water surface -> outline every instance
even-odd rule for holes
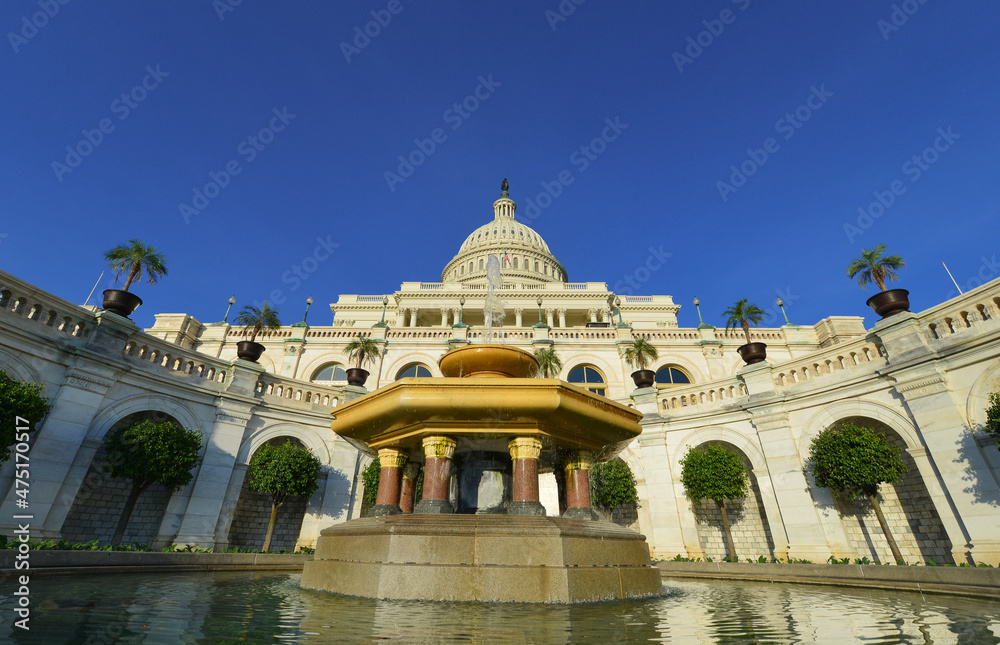
[[[0,631],[0,642],[49,645],[96,643],[176,644],[259,643],[491,643],[736,643],[1000,643],[1000,605],[996,602],[915,593],[726,581],[665,581],[665,594],[657,599],[570,606],[492,605],[461,603],[390,602],[341,597],[298,588],[300,574],[216,572],[34,577],[31,582],[32,611],[29,632],[10,627],[14,602],[8,587],[0,598],[0,609],[5,620]]]

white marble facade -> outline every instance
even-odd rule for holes
[[[559,377],[573,382],[587,372],[587,387],[644,411],[643,434],[622,455],[637,477],[639,489],[638,529],[645,534],[655,557],[717,555],[718,531],[710,512],[687,501],[679,480],[679,461],[690,447],[717,441],[739,449],[755,478],[753,497],[729,509],[752,555],[825,561],[829,556],[886,559],[889,554],[867,509],[846,507],[812,482],[805,470],[810,440],[830,425],[851,418],[877,428],[903,449],[912,468],[905,481],[882,492],[891,526],[908,560],[1000,563],[1000,459],[997,448],[975,431],[984,422],[988,393],[1000,390],[1000,279],[922,312],[901,314],[868,327],[860,317],[827,317],[815,325],[754,329],[752,338],[768,343],[768,362],[746,368],[736,351],[743,338],[710,326],[679,329],[671,296],[616,295],[603,283],[573,283],[537,233],[513,217],[517,205],[505,195],[494,203],[494,219],[470,234],[437,282],[405,282],[394,294],[340,295],[331,326],[291,325],[257,339],[267,348],[259,365],[235,359],[241,330],[180,314],[158,315],[154,327],[142,331],[121,317],[75,305],[0,271],[0,367],[16,378],[42,383],[54,406],[31,444],[31,501],[35,537],[62,537],[69,516],[76,523],[105,481],[93,466],[104,435],[126,416],[151,410],[206,434],[205,449],[191,484],[146,510],[150,543],[227,547],[249,459],[263,442],[290,436],[311,449],[325,464],[320,488],[306,504],[296,545],[312,546],[321,528],[359,515],[361,470],[369,459],[329,431],[329,416],[337,405],[365,392],[342,382],[343,346],[359,333],[385,342],[385,357],[373,367],[366,387],[373,390],[408,374],[441,375],[436,361],[450,346],[481,342],[486,278],[479,261],[495,254],[505,263],[503,343],[529,349],[553,345],[565,365]],[[667,382],[636,391],[618,349],[639,336],[656,345],[660,357],[652,367]],[[10,536],[15,515],[12,461],[0,465],[0,527]]]

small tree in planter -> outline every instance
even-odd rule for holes
[[[982,430],[991,436],[996,445],[1000,445],[1000,393],[991,393],[989,396],[989,405],[986,410],[987,418]]]
[[[900,449],[889,444],[884,436],[870,429],[846,423],[841,426],[824,430],[811,443],[810,459],[813,463],[811,473],[815,479],[817,486],[830,488],[834,493],[854,501],[860,493],[870,501],[897,564],[904,561],[889,528],[878,500],[879,485],[883,483],[895,484],[908,470],[900,456]]]
[[[244,335],[249,335],[249,340],[237,342],[237,354],[240,359],[256,362],[265,350],[264,346],[255,342],[257,335],[263,330],[274,331],[280,329],[281,325],[278,311],[269,307],[266,301],[260,309],[250,305],[244,306],[234,321],[235,325],[244,327]]]
[[[637,388],[650,387],[655,383],[655,373],[646,368],[647,362],[656,360],[659,356],[656,348],[644,338],[635,338],[633,342],[623,347],[622,354],[628,364],[637,369],[631,375]]]
[[[148,418],[115,430],[104,441],[108,463],[105,469],[113,477],[132,480],[132,488],[111,542],[115,546],[120,544],[136,502],[143,491],[156,481],[172,492],[191,482],[193,468],[197,462],[203,436],[200,431],[183,428],[170,421],[160,422]]]
[[[756,326],[760,324],[766,315],[765,311],[756,305],[748,302],[747,298],[742,298],[722,313],[726,321],[726,332],[738,326],[742,328],[747,342],[737,349],[744,361],[749,365],[761,362],[766,359],[766,344],[752,341],[750,335],[750,325]]]
[[[590,470],[590,483],[592,504],[604,510],[610,516],[616,508],[623,505],[637,502],[638,498],[635,478],[627,463],[617,458],[608,462],[592,464]]]
[[[880,244],[870,249],[863,250],[861,256],[853,260],[847,267],[847,274],[852,279],[857,277],[859,285],[864,289],[873,282],[879,287],[880,293],[868,299],[866,304],[872,307],[883,319],[898,313],[909,311],[908,291],[903,289],[886,290],[886,280],[896,281],[899,277],[895,270],[905,267],[903,257],[896,255],[883,255],[887,246]]]
[[[682,468],[681,479],[689,498],[696,504],[700,504],[702,499],[710,499],[716,502],[721,513],[728,554],[731,559],[736,559],[737,555],[725,504],[726,499],[736,499],[746,497],[749,490],[748,476],[742,457],[738,454],[720,445],[709,445],[698,448],[691,448],[680,463]]]
[[[558,375],[563,366],[561,360],[558,356],[554,348],[549,347],[547,348],[540,348],[535,350],[534,356],[538,363],[538,373],[541,378],[549,378]]]
[[[280,446],[265,444],[258,449],[251,460],[247,474],[250,490],[271,494],[272,506],[269,522],[261,551],[269,551],[278,511],[290,496],[310,497],[317,489],[321,463],[308,449],[297,446],[290,441]]]
[[[41,394],[43,386],[35,383],[18,381],[9,377],[4,371],[0,370],[0,451],[0,463],[11,457],[11,446],[28,441],[29,433],[36,431],[38,425],[51,409],[51,406]]]
[[[148,283],[155,284],[159,278],[167,274],[166,263],[164,256],[156,252],[155,247],[144,245],[140,240],[132,239],[126,244],[120,245],[106,252],[105,259],[113,270],[117,271],[115,282],[116,284],[123,274],[127,276],[122,290],[110,289],[104,291],[103,309],[127,317],[142,303],[141,299],[128,291],[130,286],[141,279],[145,271]]]
[[[381,355],[382,351],[380,344],[373,339],[359,334],[356,338],[347,344],[343,350],[350,360],[355,363],[355,367],[347,369],[347,380],[349,385],[364,386],[370,373],[362,368],[366,364],[372,364]]]

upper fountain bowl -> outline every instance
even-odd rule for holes
[[[440,359],[439,364],[442,374],[446,377],[462,378],[466,377],[489,378],[528,378],[534,376],[538,368],[538,362],[531,353],[517,348],[500,345],[471,345],[449,351]]]

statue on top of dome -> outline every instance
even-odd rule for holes
[[[501,185],[502,196],[506,197],[508,194],[509,186],[507,178],[504,178]]]

